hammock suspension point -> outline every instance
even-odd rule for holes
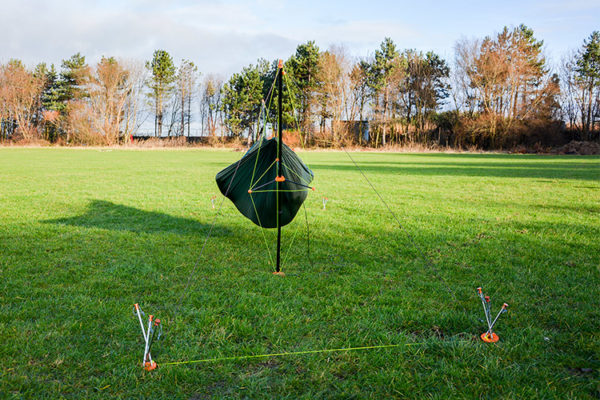
[[[220,171],[215,178],[221,193],[235,205],[239,212],[261,228],[277,228],[276,253],[275,262],[270,258],[276,272],[281,272],[281,262],[285,263],[287,257],[281,257],[282,227],[291,223],[307,197],[309,191],[316,191],[310,184],[314,178],[313,172],[307,167],[293,150],[283,142],[283,75],[284,77],[283,60],[278,60],[277,72],[267,98],[262,101],[263,108],[277,97],[277,112],[276,131],[273,138],[267,139],[267,131],[268,115],[265,110],[265,121],[259,117],[258,127],[259,137],[239,161]],[[265,239],[267,250],[270,246]],[[261,107],[261,117],[264,112]],[[289,246],[293,245],[293,239]]]

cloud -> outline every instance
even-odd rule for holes
[[[107,1],[96,3],[75,0],[47,1],[36,0],[20,3],[14,2],[6,4],[0,19],[0,37],[9,39],[0,42],[0,62],[16,56],[30,65],[43,61],[58,64],[75,53],[81,52],[89,62],[96,62],[102,55],[145,60],[150,58],[154,50],[159,48],[169,51],[177,61],[183,58],[190,59],[199,65],[201,70],[229,74],[256,60],[260,57],[270,59],[292,55],[299,43],[315,39],[323,49],[334,43],[343,43],[362,55],[377,47],[383,38],[390,35],[400,38],[419,38],[417,32],[398,23],[373,20],[353,20],[346,15],[342,17],[326,13],[315,19],[309,12],[296,13],[293,17],[294,23],[287,25],[291,10],[281,3],[270,0],[259,0],[255,2],[183,1]]]
[[[85,2],[65,1],[57,3],[37,1],[29,1],[22,5],[8,4],[0,19],[0,37],[7,38],[0,43],[0,58],[4,61],[12,57],[20,58],[30,65],[43,61],[57,64],[79,51],[91,62],[97,61],[102,55],[128,58],[149,59],[155,49],[161,48],[170,52],[178,62],[181,58],[191,59],[206,71],[230,73],[260,57],[275,58],[278,53],[289,54],[296,44],[284,36],[255,28],[262,22],[247,6],[212,2],[195,2],[188,4],[164,2],[152,5],[142,1],[131,2],[124,5],[102,3],[84,6]]]
[[[385,37],[391,37],[400,49],[411,48],[436,51],[443,55],[451,54],[454,42],[463,35],[484,36],[499,30],[505,25],[525,23],[533,28],[538,38],[544,40],[552,53],[559,54],[569,48],[578,47],[597,25],[593,19],[599,12],[597,1],[576,0],[572,2],[553,0],[525,3],[509,0],[501,7],[491,3],[460,1],[451,3],[386,1],[368,3],[351,0],[339,1],[305,0],[301,2],[281,0],[102,0],[98,1],[72,0],[0,0],[0,63],[12,58],[20,58],[29,65],[43,61],[57,64],[79,51],[93,64],[103,55],[148,61],[155,49],[167,49],[178,63],[182,57],[194,61],[204,73],[215,72],[226,76],[261,58],[273,59],[293,55],[298,44],[314,39],[322,49],[332,44],[344,44],[354,56],[365,56],[374,52]]]

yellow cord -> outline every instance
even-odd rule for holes
[[[262,229],[262,225],[260,221],[260,219],[252,194],[250,194],[250,196],[257,219],[261,228],[260,230],[264,239],[267,251],[269,256],[269,260],[272,266],[274,266],[274,264],[270,251],[264,230]]]
[[[423,345],[426,343],[414,343],[398,344],[382,345],[368,346],[345,348],[331,349],[313,350],[293,352],[274,353],[258,355],[238,356],[225,357],[205,359],[172,362],[162,363],[161,366],[190,364],[195,363],[204,363],[222,361],[239,360],[246,359],[265,358],[279,356],[299,355],[330,352],[334,352],[351,351],[373,349],[392,348],[396,347],[407,346]]]

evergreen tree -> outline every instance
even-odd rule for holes
[[[418,132],[422,133],[425,127],[425,121],[428,115],[436,110],[442,101],[448,97],[449,93],[449,87],[447,80],[450,71],[445,61],[432,51],[425,54],[412,50],[408,50],[403,53],[402,57],[405,61],[406,71],[401,85],[404,92],[407,123],[413,123]]]
[[[250,138],[253,138],[255,132],[254,128],[259,116],[262,100],[263,83],[259,66],[250,65],[246,67],[239,73],[235,73],[223,87],[223,108],[225,115],[225,123],[230,131],[236,136],[241,137],[243,132],[247,131]]]
[[[277,108],[278,102],[278,92],[276,86],[276,79],[278,68],[278,59],[270,63],[267,60],[259,59],[257,65],[260,73],[263,86],[262,96],[267,103],[265,106],[267,110],[267,119],[272,124],[275,130],[278,119],[278,112]],[[296,129],[299,116],[299,110],[294,108],[298,106],[299,91],[297,86],[293,82],[293,78],[288,79],[287,75],[284,75],[283,84],[282,109],[282,121],[283,129]],[[284,66],[284,72],[288,74],[288,67],[286,63]]]
[[[382,145],[386,145],[386,135],[387,125],[386,121],[389,117],[391,110],[390,96],[392,83],[391,78],[395,70],[398,66],[398,59],[399,53],[394,43],[391,38],[385,38],[381,44],[379,49],[375,51],[375,57],[370,65],[365,65],[368,72],[368,82],[376,114],[381,125],[382,141]],[[378,139],[375,140],[377,145]]]
[[[70,58],[62,61],[62,71],[60,75],[59,89],[58,89],[60,101],[63,103],[63,110],[68,102],[77,99],[83,98],[87,95],[83,86],[85,85],[89,72],[89,66],[86,64],[85,57],[78,53],[77,53]]]
[[[163,119],[165,104],[172,93],[173,87],[176,77],[176,69],[171,56],[165,50],[156,50],[151,61],[146,62],[146,68],[151,72],[151,76],[147,83],[151,91],[149,95],[155,111],[155,136],[162,136]]]
[[[285,63],[285,69],[290,75],[295,86],[292,92],[296,100],[295,104],[299,107],[300,121],[304,141],[306,142],[307,138],[312,132],[312,127],[311,118],[315,100],[315,92],[319,84],[317,81],[319,68],[320,50],[313,40],[298,46],[295,54]]]
[[[600,111],[600,31],[594,31],[584,43],[576,57],[576,66],[575,70],[577,78],[583,87],[584,100],[582,103],[582,111],[583,133],[590,139],[595,126],[595,117]]]
[[[37,117],[38,123],[44,123],[43,133],[46,140],[53,142],[57,140],[61,132],[59,126],[61,112],[64,115],[66,105],[61,100],[62,86],[60,78],[53,63],[48,70],[46,63],[39,63],[34,70],[34,76],[41,78],[44,83],[39,104],[39,109]]]
[[[60,77],[55,68],[54,64],[51,64],[50,69],[47,70],[45,75],[46,77],[46,84],[42,100],[43,109],[57,111],[61,112],[64,111],[65,105],[60,101],[61,95],[61,84]]]

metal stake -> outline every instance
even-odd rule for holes
[[[145,342],[147,339],[147,337],[142,319],[141,313],[143,313],[143,312],[137,303],[135,305],[134,303],[134,308],[139,320],[143,336]]]
[[[479,297],[480,297],[484,311],[486,319],[488,326],[489,329],[491,320],[490,322],[489,308],[487,304],[486,306],[486,300],[484,297],[481,286],[480,288],[479,286],[477,289]],[[486,298],[489,299],[489,297]]]
[[[494,333],[492,331],[493,327],[501,314],[507,312],[508,303],[504,303],[501,309],[492,323],[488,332],[490,333]]]
[[[151,357],[149,351],[149,338],[151,337],[152,331],[152,327],[153,315],[149,316],[147,332],[145,343],[144,357],[143,366],[146,366],[148,362],[152,363]]]

